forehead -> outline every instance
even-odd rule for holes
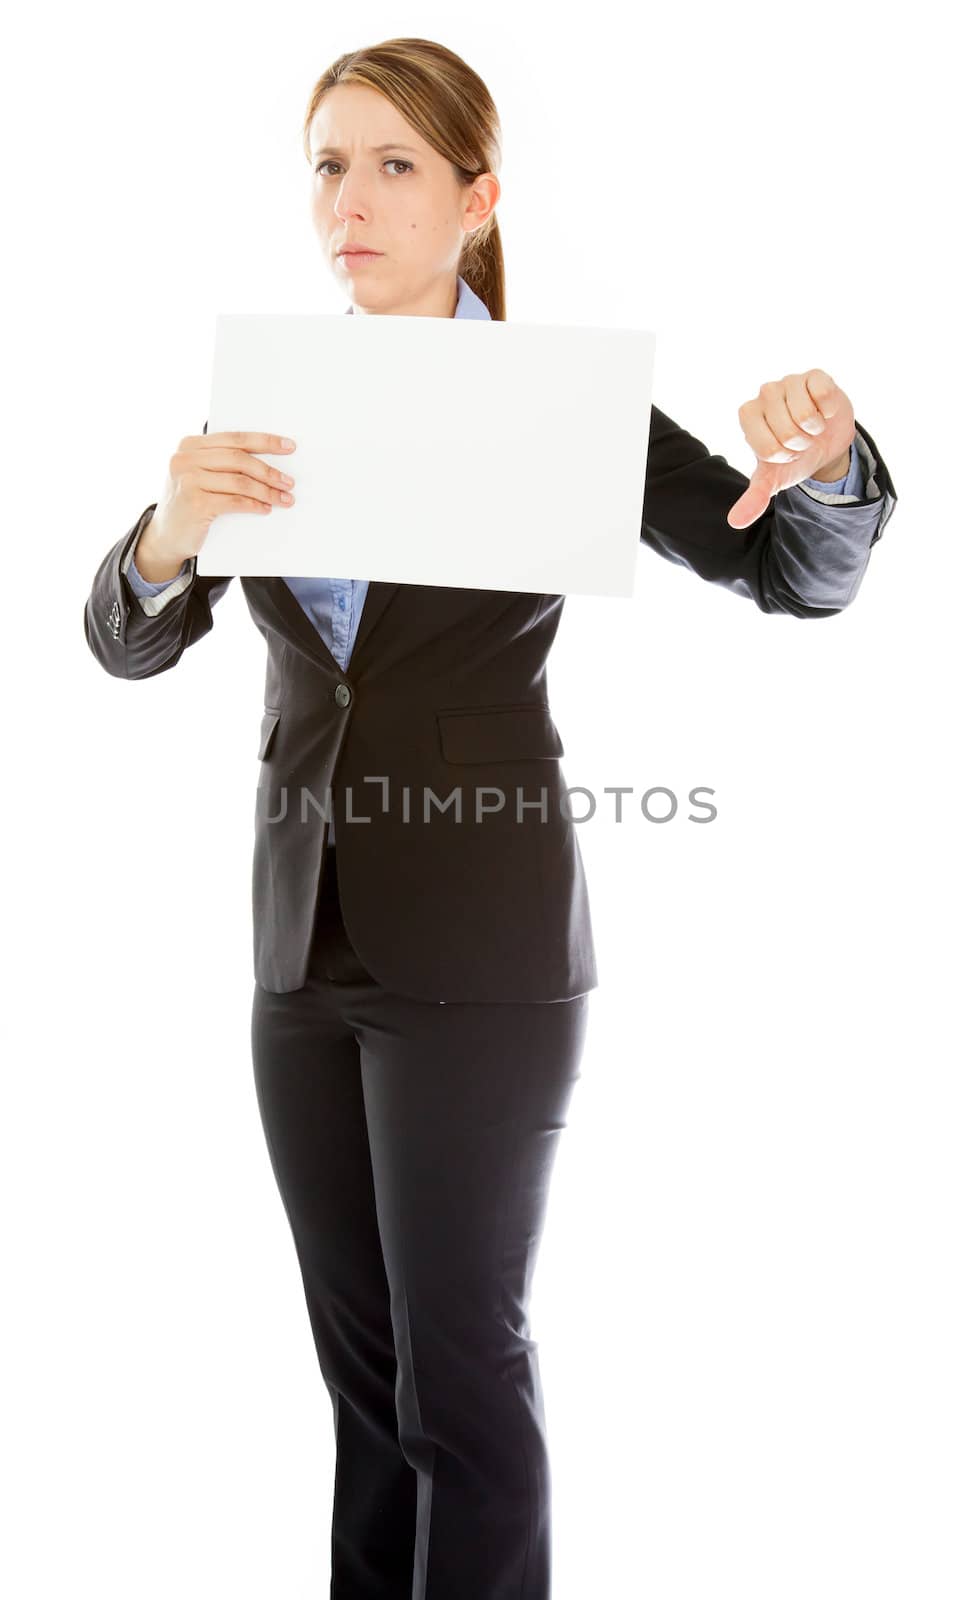
[[[316,110],[309,128],[310,148],[314,152],[323,148],[341,155],[349,151],[378,154],[405,146],[413,153],[422,153],[430,147],[385,96],[365,85],[343,84],[329,91]]]

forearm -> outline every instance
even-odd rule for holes
[[[832,492],[832,503],[825,504],[822,489],[798,485],[775,494],[765,512],[744,530],[736,530],[727,523],[727,513],[749,480],[719,454],[710,454],[705,444],[652,404],[641,538],[662,556],[693,571],[702,578],[750,598],[765,612],[815,618],[833,615],[847,606],[855,595],[872,545],[877,542],[897,503],[893,483],[874,441],[857,421],[852,449],[860,468],[857,494],[844,497]]]
[[[146,581],[154,584],[167,582],[179,574],[184,563],[184,558],[173,558],[158,547],[153,513],[138,538],[133,557],[137,570]]]

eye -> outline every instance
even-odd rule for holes
[[[382,165],[390,165],[401,166],[410,171],[413,170],[413,164],[400,158],[388,158]],[[323,160],[314,168],[317,174],[321,172],[323,167],[336,166],[342,165],[340,163],[329,160]],[[329,174],[323,174],[325,177]]]

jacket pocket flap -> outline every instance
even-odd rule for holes
[[[548,706],[527,704],[489,708],[470,708],[437,713],[442,755],[445,760],[457,763],[510,761],[520,759],[558,758],[564,754],[563,746]]]
[[[266,709],[262,718],[258,756],[258,760],[264,760],[268,756],[281,715],[280,711],[273,709]]]

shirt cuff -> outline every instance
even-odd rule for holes
[[[153,583],[145,579],[137,569],[134,559],[137,540],[120,568],[146,616],[155,616],[190,585],[195,575],[196,557],[187,558],[179,572],[170,579],[159,583]]]

